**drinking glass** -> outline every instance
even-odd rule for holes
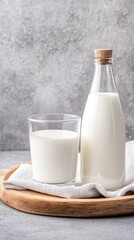
[[[29,131],[30,145],[32,165],[33,175],[33,180],[44,183],[57,184],[75,182],[76,176],[77,163],[79,147],[80,129],[81,120],[79,116],[70,114],[56,113],[50,113],[46,114],[39,114],[33,115],[28,118],[29,127]]]

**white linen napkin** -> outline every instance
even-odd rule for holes
[[[3,183],[4,188],[11,189],[22,190],[29,189],[35,191],[52,195],[54,195],[66,198],[90,198],[103,196],[105,197],[109,197],[122,196],[126,194],[130,191],[134,192],[134,141],[133,141],[126,143],[126,179],[125,186],[115,191],[109,191],[105,190],[103,186],[97,183],[90,183],[79,186],[60,184],[61,185],[57,184],[51,185],[53,184],[47,184],[39,183],[33,180],[32,171],[32,166],[29,164],[23,164],[10,176],[8,180]],[[78,174],[77,178],[79,178],[79,172],[78,170]]]

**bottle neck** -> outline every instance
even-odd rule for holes
[[[105,92],[112,92],[117,93],[117,90],[116,85],[114,79],[112,67],[112,59],[96,59],[94,60],[95,66],[95,70],[92,84],[90,93]]]

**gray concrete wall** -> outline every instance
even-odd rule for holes
[[[27,117],[33,113],[50,112],[67,112],[82,115],[93,74],[94,66],[92,61],[94,48],[114,48],[114,71],[115,77],[121,97],[127,128],[127,139],[134,138],[132,130],[134,126],[134,0],[72,0],[1,0],[0,3],[0,150],[28,149],[28,138]]]

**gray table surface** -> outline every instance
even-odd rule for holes
[[[117,217],[103,218],[72,218],[54,217],[42,216],[24,213],[11,208],[0,202],[0,240],[16,240],[20,239],[38,240],[43,239],[47,240],[52,239],[65,239],[63,240],[69,239],[86,240],[95,239],[99,240],[103,239],[112,240],[124,240],[134,239],[134,216]],[[19,163],[24,163],[30,159],[30,155],[29,152],[23,151],[11,152],[0,152],[0,169],[4,169],[11,165]]]

